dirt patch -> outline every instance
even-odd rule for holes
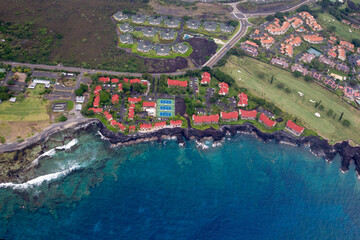
[[[175,72],[178,70],[180,70],[188,67],[188,63],[186,59],[182,57],[177,57],[174,59],[163,59],[165,60],[159,59],[145,59],[145,63],[149,68],[149,72],[152,73],[162,73]]]
[[[228,6],[216,3],[204,3],[188,4],[184,3],[179,5],[177,4],[165,3],[162,1],[155,0],[151,0],[149,4],[154,12],[158,14],[165,15],[170,15],[178,17],[189,16],[195,18],[210,19],[219,20],[223,21],[230,20],[229,14],[231,11],[230,7]]]
[[[25,82],[27,75],[25,73],[21,73],[17,72],[14,74],[14,79],[19,82]]]
[[[192,38],[187,40],[186,40],[192,47],[193,48],[193,52],[191,53],[190,58],[197,67],[202,65],[207,62],[210,58],[210,57],[216,53],[217,45],[215,42],[207,39],[201,38]]]
[[[45,128],[51,125],[51,123],[47,120],[43,121],[32,121],[26,122],[16,121],[2,122],[0,125],[0,135],[6,138],[6,143],[19,141],[17,140],[21,139],[25,139],[31,136],[32,136],[38,132],[40,132]]]

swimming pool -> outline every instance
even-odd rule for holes
[[[192,38],[192,36],[187,34],[184,34],[184,35],[183,39],[186,40]]]

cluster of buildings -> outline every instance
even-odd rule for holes
[[[121,132],[127,132],[131,133],[136,131],[147,132],[165,128],[182,127],[182,120],[164,120],[159,112],[171,111],[174,104],[172,99],[157,99],[157,101],[147,97],[145,101],[142,96],[130,96],[125,99],[125,111],[121,110],[124,115],[124,122],[118,114],[115,106],[123,106],[120,101],[121,96],[120,92],[123,91],[123,84],[143,84],[150,85],[146,81],[135,78],[131,79],[125,78],[120,79],[118,78],[100,77],[98,80],[99,84],[95,85],[93,92],[94,96],[92,106],[89,110],[101,115],[109,124]],[[237,98],[233,97],[235,105],[231,108],[226,108],[214,114],[198,113],[191,116],[192,123],[197,126],[199,125],[218,124],[220,121],[225,122],[234,122],[240,119],[247,120],[256,120],[268,128],[273,128],[278,123],[274,120],[274,115],[270,113],[270,115],[265,111],[253,109],[254,110],[245,110],[249,104],[248,96],[243,92],[239,92]],[[167,88],[185,88],[189,85],[187,80],[181,80],[167,79]],[[300,135],[304,129],[289,120],[286,129],[290,132],[296,135]],[[211,74],[207,72],[203,72],[199,83],[204,86],[210,86],[212,79]],[[229,85],[224,82],[218,82],[219,91],[219,95],[227,96],[229,92]],[[111,97],[111,101],[106,103],[101,102],[100,96],[102,91],[106,91],[110,93]],[[158,117],[158,121],[149,124],[148,117],[154,119]],[[144,113],[146,113],[144,118],[139,116]],[[115,87],[109,90],[108,85]]]
[[[278,18],[271,22],[264,23],[260,28],[255,29],[248,40],[240,44],[240,48],[247,54],[253,57],[257,57],[260,51],[277,55],[270,60],[271,64],[296,72],[300,72],[304,76],[308,75],[332,89],[339,89],[343,91],[345,95],[351,99],[356,99],[357,91],[353,90],[354,94],[350,91],[346,92],[347,87],[341,87],[347,83],[338,84],[338,80],[343,81],[347,78],[333,73],[328,69],[334,69],[345,74],[352,72],[354,76],[359,76],[356,67],[360,66],[360,47],[356,51],[355,47],[352,43],[338,39],[332,35],[327,39],[324,38],[322,33],[320,33],[323,29],[313,16],[307,12],[302,12],[289,17],[285,17],[285,21],[281,22]],[[324,72],[319,72],[315,70],[310,70],[306,67],[315,60],[328,67]],[[319,50],[312,46],[306,51],[294,54],[296,48],[306,43],[313,45],[318,45]],[[294,28],[291,34],[286,34],[290,27]],[[279,57],[278,53],[285,56]],[[345,22],[348,26],[351,22]],[[281,35],[286,35],[283,37],[278,37]]]

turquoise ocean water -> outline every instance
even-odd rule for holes
[[[0,238],[11,239],[360,239],[360,184],[352,167],[350,171],[344,174],[339,171],[340,163],[338,158],[330,164],[325,161],[310,154],[306,147],[295,147],[273,143],[264,143],[250,136],[237,136],[226,139],[221,146],[203,149],[194,142],[187,142],[186,147],[179,147],[175,141],[166,140],[161,143],[144,143],[133,146],[110,149],[108,142],[102,140],[96,134],[82,134],[77,137],[78,142],[72,147],[71,151],[57,151],[53,156],[39,159],[39,166],[30,172],[34,179],[20,185],[2,184],[0,190]]]

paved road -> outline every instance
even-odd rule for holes
[[[141,77],[143,73],[135,73],[121,72],[105,70],[95,69],[86,69],[78,67],[58,66],[49,65],[41,64],[36,64],[24,63],[16,62],[2,61],[2,63],[7,64],[13,66],[25,66],[29,67],[33,69],[37,68],[39,69],[54,70],[58,70],[70,72],[78,72],[82,74],[86,73],[91,74],[99,73],[113,75],[127,75],[135,77]],[[178,72],[168,73],[166,74],[177,75],[181,75],[187,73],[184,71],[180,71]],[[155,76],[159,76],[164,73],[155,73],[157,74],[152,74]]]
[[[203,66],[213,67],[227,52],[229,50],[245,35],[248,28],[250,24],[244,19],[239,20],[240,28],[238,32],[214,55],[210,58],[208,62],[206,62]]]

